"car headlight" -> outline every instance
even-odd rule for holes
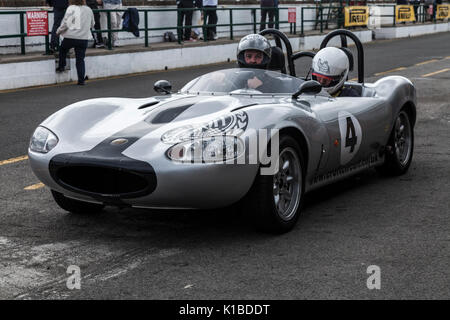
[[[36,152],[42,153],[46,153],[53,149],[57,144],[59,140],[56,135],[46,128],[39,126],[34,132],[30,142],[30,150]]]
[[[244,153],[245,149],[244,143],[240,137],[223,135],[224,136],[216,136],[199,139],[194,139],[177,144],[172,147],[168,150],[167,155],[171,160],[182,162],[196,163],[200,163],[223,162],[237,158]]]
[[[248,114],[244,111],[241,111],[228,114],[209,122],[193,125],[187,125],[173,129],[163,134],[161,137],[162,143],[172,144],[199,139],[217,136],[227,135],[228,136],[239,136],[246,130],[249,119]]]

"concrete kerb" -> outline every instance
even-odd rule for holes
[[[89,50],[85,58],[87,75],[92,79],[162,70],[190,67],[230,61],[235,60],[236,45],[239,40],[223,40],[212,43],[197,42],[183,45],[173,44],[154,45],[149,48],[138,46],[121,47],[114,51],[100,50]],[[77,77],[74,58],[67,59],[71,69],[62,73],[56,73],[54,56],[33,55],[22,57],[14,56],[0,61],[0,90],[4,90],[76,81]],[[369,30],[365,29],[359,30],[353,30],[363,43],[371,42],[373,38],[378,39],[389,39],[420,35],[428,33],[446,32],[450,30],[450,22],[437,24],[407,26]],[[311,33],[302,37],[293,35],[289,36],[294,51],[318,49],[325,34]],[[333,41],[329,45],[338,45],[338,38]]]

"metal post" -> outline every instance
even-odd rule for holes
[[[278,29],[279,29],[279,9],[277,6],[275,13],[275,28]]]
[[[178,44],[181,44],[182,42],[183,37],[184,37],[183,33],[182,24],[183,22],[181,20],[182,17],[180,11],[183,10],[178,8],[177,11],[177,36]]]
[[[148,35],[148,12],[149,11],[145,10],[145,39],[145,47],[148,47],[149,46]]]
[[[394,12],[393,17],[393,26],[395,26],[396,22],[396,7],[397,6],[393,5]]]
[[[320,13],[320,33],[323,33],[323,7],[321,6],[319,7]]]
[[[208,28],[206,26],[206,17],[207,19],[206,13],[206,9],[204,9],[202,10],[203,14],[203,26],[202,24],[203,38],[204,42],[208,41],[207,40],[208,34],[207,35],[208,31]]]
[[[250,9],[252,10],[253,22],[253,27],[255,35],[257,33],[256,18],[256,9]]]
[[[301,36],[305,35],[304,34],[304,9],[306,8],[302,7],[301,10]]]
[[[111,19],[110,12],[108,9],[107,14],[107,21],[108,37],[108,41],[107,46],[108,44],[108,50],[112,50],[112,40],[111,23]]]
[[[229,10],[230,23],[229,21],[230,25],[230,40],[233,40],[233,17],[232,13],[233,11],[231,7]]]
[[[296,34],[296,21],[294,24],[294,34]]]
[[[20,24],[21,42],[21,54],[24,55],[25,55],[25,39],[24,32],[25,34],[24,27],[24,12],[20,12]]]
[[[45,38],[45,55],[50,55],[50,50],[49,45],[50,47],[49,35],[46,35]]]

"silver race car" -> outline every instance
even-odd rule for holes
[[[142,99],[105,98],[82,101],[68,106],[53,114],[38,126],[31,139],[28,153],[33,173],[50,188],[57,205],[70,212],[81,213],[100,211],[105,205],[142,208],[217,208],[239,203],[260,229],[276,232],[286,232],[294,226],[299,216],[304,193],[373,167],[384,173],[398,175],[406,172],[412,161],[414,139],[413,130],[416,118],[416,97],[414,85],[407,79],[399,76],[385,77],[374,83],[364,83],[362,44],[354,34],[345,30],[336,30],[327,35],[322,44],[323,49],[334,36],[340,37],[342,47],[346,47],[346,37],[352,38],[358,50],[358,82],[346,82],[361,96],[333,98],[326,93],[316,81],[295,77],[294,60],[304,56],[315,56],[311,51],[293,54],[289,41],[279,30],[266,29],[261,35],[271,34],[276,40],[274,51],[282,52],[283,42],[287,52],[288,76],[283,58],[270,65],[275,71],[239,68],[215,71],[196,78],[187,84],[178,93],[172,93],[170,82],[162,80],[155,83],[155,90],[163,95]],[[265,84],[259,90],[249,89],[246,83],[255,76]]]

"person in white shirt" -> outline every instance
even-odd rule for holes
[[[111,29],[112,29],[116,30],[121,29],[121,24],[123,12],[118,11],[114,11],[109,13],[111,18]],[[103,9],[122,9],[122,0],[102,0],[103,5]],[[116,32],[112,33],[112,44],[115,48],[119,46],[117,42],[118,38],[118,34],[119,33]]]
[[[59,72],[63,72],[66,65],[66,59],[68,51],[73,47],[75,50],[77,75],[78,77],[78,85],[85,85],[85,64],[84,59],[88,43],[88,39],[92,38],[91,30],[94,26],[95,22],[92,10],[86,6],[86,0],[69,0],[70,5],[67,10],[60,26],[55,33],[64,37],[59,52],[59,65],[56,71]]]

